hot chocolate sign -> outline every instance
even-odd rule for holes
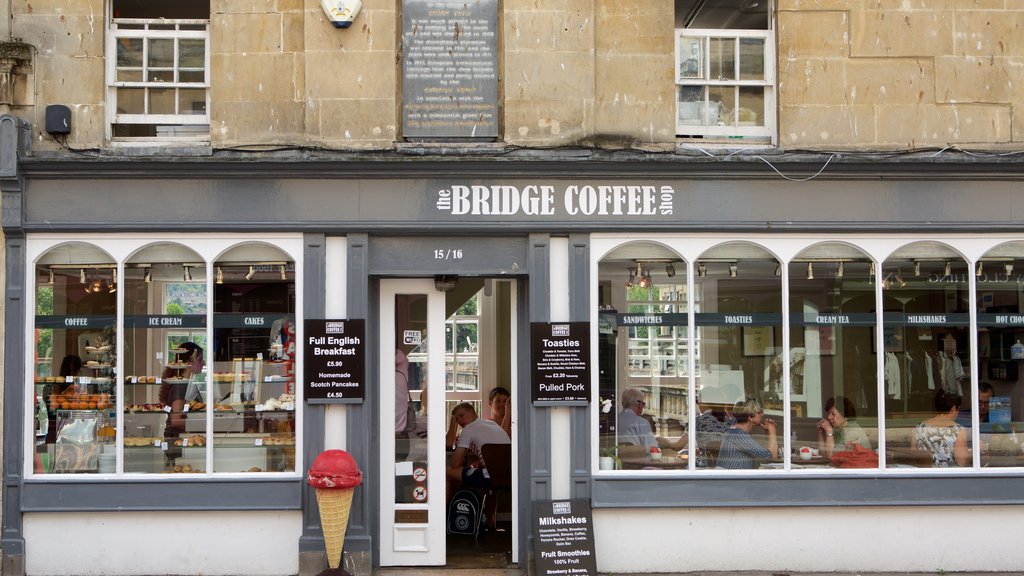
[[[496,184],[492,185],[456,185],[438,190],[436,204],[438,210],[456,215],[495,216],[668,216],[673,214],[674,187],[667,186],[615,184],[607,185],[512,185]]]

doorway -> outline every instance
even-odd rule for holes
[[[518,306],[516,280],[465,277],[437,279],[381,279],[379,292],[380,328],[379,364],[380,384],[380,566],[433,566],[501,568],[518,562],[518,520],[516,512],[516,459],[509,456],[508,488],[474,491],[497,504],[477,534],[449,533],[448,497],[453,491],[446,488],[446,472],[453,450],[447,439],[453,407],[468,402],[480,418],[500,420],[507,409],[511,417],[505,420],[514,440],[517,415],[511,412],[515,396]],[[497,388],[508,390],[511,396],[505,403],[500,390],[490,403],[489,396]],[[491,506],[482,503],[481,509],[492,510]]]

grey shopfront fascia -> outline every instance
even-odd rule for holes
[[[6,325],[4,434],[6,438],[4,460],[4,553],[24,554],[20,516],[23,512],[146,510],[303,510],[302,553],[322,550],[314,496],[301,479],[161,481],[24,478],[24,337],[33,317],[24,307],[27,233],[151,232],[294,232],[304,234],[304,315],[321,318],[326,310],[326,237],[347,236],[348,317],[368,318],[374,309],[374,277],[427,276],[441,273],[515,277],[528,304],[520,323],[549,321],[549,270],[551,237],[569,238],[569,320],[586,321],[589,317],[589,234],[593,232],[673,233],[684,232],[970,232],[1024,232],[1024,195],[1019,193],[1024,167],[1010,163],[943,165],[907,162],[878,165],[833,163],[828,172],[806,182],[783,179],[758,160],[707,163],[653,161],[610,154],[606,159],[516,160],[385,157],[341,161],[321,159],[260,160],[77,160],[30,158],[0,164],[6,246]],[[589,407],[571,407],[571,497],[591,498],[595,507],[647,507],[991,504],[1024,503],[1021,474],[875,477],[831,475],[778,478],[591,478]],[[529,502],[551,497],[551,408],[530,405],[528,393],[517,397],[522,460],[519,467],[521,543],[528,548]],[[551,213],[538,214],[482,202],[453,206],[448,200],[476,186],[551,192]],[[377,429],[373,374],[365,403],[348,407],[349,449],[360,463],[375,461],[368,429]],[[634,214],[590,215],[564,198],[584,187],[619,186]],[[373,550],[375,535],[372,494],[362,490],[353,506],[347,550]],[[304,461],[308,464],[323,448],[324,406],[305,406]],[[782,168],[796,180],[817,173],[825,158],[792,159]],[[463,247],[462,260],[437,259],[435,249]],[[529,374],[528,347],[520,341],[520,374]],[[655,190],[655,202],[648,207],[643,194]]]

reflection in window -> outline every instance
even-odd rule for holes
[[[34,392],[32,396],[36,453],[35,473],[115,473],[116,411],[117,391],[114,368],[116,364],[116,294],[119,287],[116,265],[106,254],[92,246],[80,243],[68,243],[50,250],[37,261],[34,274],[36,295]]]
[[[237,247],[214,262],[213,307],[213,340],[211,353],[213,368],[210,399],[213,404],[213,468],[215,472],[282,472],[295,470],[295,302],[295,264],[277,249],[266,245],[250,244]]]
[[[790,408],[794,466],[877,467],[877,393],[874,385],[876,360],[872,353],[876,331],[875,296],[871,260],[858,251],[839,244],[825,244],[808,249],[789,264],[790,334],[789,368],[790,374]],[[782,379],[782,362],[774,362],[770,368],[772,380]]]
[[[887,461],[887,466],[945,467],[970,465],[969,436],[963,426],[957,422],[959,409],[970,403],[970,346],[969,289],[971,278],[967,263],[949,248],[936,243],[918,243],[899,250],[883,264],[878,280],[882,286],[884,311],[882,349],[876,353],[883,355]]]
[[[1024,355],[1024,319],[1020,296],[1024,279],[1024,243],[1017,242],[998,247],[982,257],[976,268],[979,371],[979,382],[976,394],[977,410],[965,399],[959,422],[965,426],[977,426],[981,449],[981,465],[992,467],[1021,466],[1023,456],[1017,432],[1024,415],[1024,375],[1020,369]]]

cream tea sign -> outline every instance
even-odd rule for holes
[[[436,204],[437,210],[457,215],[490,216],[669,216],[673,214],[674,187],[667,185],[536,185],[456,185],[438,190]]]

